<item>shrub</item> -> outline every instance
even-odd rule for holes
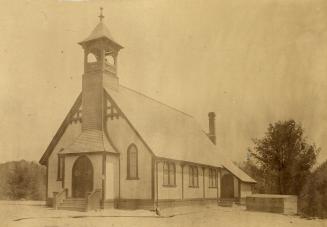
[[[307,179],[306,183],[303,188],[300,194],[299,199],[299,210],[303,216],[307,216],[323,218],[327,218],[327,160],[315,170]]]
[[[24,160],[18,161],[8,162],[0,165],[0,199],[10,199],[15,200],[19,199],[38,200],[45,200],[45,168],[34,162],[28,162]]]

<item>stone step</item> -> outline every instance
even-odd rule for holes
[[[63,207],[65,206],[80,207],[86,207],[87,204],[73,204],[67,203],[63,203],[59,205]]]
[[[75,198],[69,197],[65,199],[64,199],[62,203],[58,206],[58,209],[63,210],[79,211],[83,212],[86,211],[87,205],[87,200],[84,198]]]
[[[73,198],[66,198],[68,199],[64,199],[63,202],[63,203],[67,203],[82,204],[80,203],[86,204],[87,202],[87,200],[85,199],[81,199],[77,198],[79,199]]]
[[[86,207],[86,204],[80,204],[82,205],[76,204],[60,204],[59,208],[60,207],[74,207],[81,208]]]
[[[73,203],[61,203],[60,206],[74,206],[81,207],[82,205],[82,207],[87,205],[87,203],[79,203],[81,204]]]
[[[59,205],[58,209],[63,210],[81,211],[86,211],[87,203],[86,199],[74,198],[67,198]]]
[[[65,203],[61,203],[58,208],[61,209],[69,209],[84,210],[86,209],[87,205],[86,203],[67,203],[63,202]]]
[[[88,201],[84,200],[63,200],[63,202],[68,202],[81,203],[85,203]]]
[[[85,204],[88,202],[86,201],[69,201],[65,200],[61,203],[65,203],[76,204]]]
[[[71,206],[73,207],[69,206],[63,206],[65,207],[59,206],[58,209],[61,210],[68,210],[75,211],[79,211],[83,212],[86,211],[86,207],[79,207]]]
[[[65,201],[86,201],[86,199],[84,198],[66,198]]]

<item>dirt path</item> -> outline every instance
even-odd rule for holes
[[[290,216],[259,212],[250,212],[239,206],[229,208],[225,208],[216,206],[182,207],[165,209],[161,210],[161,216],[157,216],[154,212],[142,210],[131,211],[121,210],[111,210],[87,212],[80,212],[56,210],[45,207],[41,202],[20,202],[0,201],[0,219],[1,227],[13,226],[54,227],[104,227],[115,226],[119,227],[152,226],[158,227],[169,226],[169,227],[192,226],[196,227],[201,226],[246,227],[282,227],[287,226],[298,227],[302,226],[307,227],[327,227],[327,220],[318,220],[320,219],[310,220],[304,219],[294,216]]]

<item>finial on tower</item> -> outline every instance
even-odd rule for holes
[[[103,14],[103,7],[100,7],[100,15],[98,16],[100,19],[100,21],[101,23],[104,17]]]

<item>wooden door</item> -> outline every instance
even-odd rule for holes
[[[230,174],[226,174],[225,176],[224,174],[221,180],[221,198],[234,198],[234,180],[232,175]]]
[[[85,156],[80,156],[75,162],[73,166],[72,175],[72,196],[76,198],[85,198],[88,192],[91,192],[93,189],[93,167],[91,161]]]

